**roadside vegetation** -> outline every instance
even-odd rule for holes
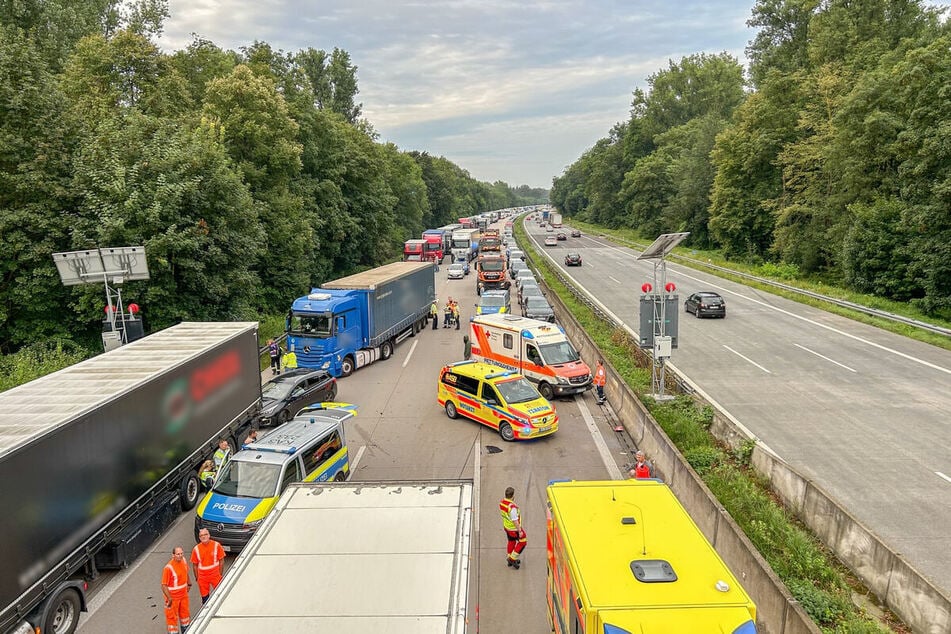
[[[734,451],[720,443],[708,430],[714,418],[712,409],[699,407],[688,397],[682,396],[669,403],[658,404],[648,396],[642,396],[642,401],[668,436],[749,538],[805,610],[824,632],[839,634],[866,634],[910,631],[887,611],[879,618],[854,602],[853,597],[861,597],[872,606],[876,601],[834,556],[773,497],[766,481],[755,473],[749,463],[753,445],[749,444]],[[605,327],[605,323],[587,306],[581,302],[559,281],[547,260],[533,249],[520,223],[515,222],[515,231],[520,244],[549,288],[556,293],[600,349],[601,353],[636,394],[647,395],[651,388],[650,370],[642,364],[643,353],[623,330]]]

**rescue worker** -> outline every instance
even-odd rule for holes
[[[203,463],[199,470],[199,481],[205,486],[210,489],[214,481],[216,474],[216,472],[213,460],[207,458]]]
[[[296,353],[292,350],[287,350],[282,359],[282,364],[285,369],[294,369],[298,367],[297,362]]]
[[[438,325],[438,310],[437,301],[438,300],[434,299],[431,306],[430,313],[431,318],[433,323],[432,329],[437,329]]]
[[[199,542],[194,548],[191,555],[192,565],[203,604],[207,602],[211,589],[217,588],[221,581],[223,573],[225,553],[222,545],[216,541],[211,539],[209,530],[204,528],[199,531]]]
[[[268,344],[268,352],[271,364],[272,376],[280,374],[280,350],[279,346],[274,339],[269,339]]]
[[[514,501],[514,487],[508,487],[505,491],[505,497],[499,502],[499,507],[504,529],[507,539],[507,566],[519,569],[521,562],[519,556],[526,546],[527,542],[527,537],[522,527],[519,507]]]
[[[453,301],[451,297],[449,297],[444,309],[444,319],[443,328],[449,328],[450,326],[452,315],[452,307]]]
[[[605,402],[604,387],[606,380],[606,372],[603,365],[603,360],[599,358],[597,362],[597,366],[595,372],[593,381],[596,388],[598,404],[602,404]]]
[[[454,321],[456,330],[460,330],[460,313],[458,303],[452,303],[452,320]]]
[[[654,477],[653,467],[646,459],[645,453],[639,449],[635,455],[636,461],[629,471],[629,476],[633,479],[649,479]]]
[[[247,437],[241,445],[248,445],[253,443],[257,441],[258,435],[258,430],[252,429],[249,433]]]
[[[190,616],[188,598],[188,592],[192,584],[189,576],[188,567],[185,562],[183,548],[179,546],[173,549],[172,558],[166,565],[163,570],[161,586],[165,601],[164,602],[167,630],[168,634],[184,634],[190,623]]]
[[[215,468],[215,471],[220,471],[221,469],[228,460],[230,456],[230,446],[227,440],[223,438],[219,439],[218,448],[213,455],[213,460]]]

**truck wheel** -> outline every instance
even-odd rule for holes
[[[458,413],[454,404],[452,401],[446,401],[445,409],[447,416],[451,419],[455,419],[458,417]]]
[[[341,366],[341,373],[343,377],[349,377],[353,373],[354,369],[354,359],[350,356],[346,356],[343,360]]]
[[[504,441],[509,442],[513,441],[515,437],[514,431],[511,425],[507,422],[500,423],[499,431],[500,435]]]
[[[542,382],[539,385],[538,389],[541,395],[546,399],[550,401],[553,397],[554,393],[553,389],[548,383]]]
[[[81,605],[79,594],[75,589],[67,588],[62,593],[55,597],[54,602],[50,607],[42,631],[54,634],[73,634],[78,624]]]
[[[381,359],[386,360],[390,358],[393,354],[394,349],[392,341],[385,341],[381,346]]]
[[[191,510],[197,504],[201,489],[200,483],[196,474],[190,474],[180,482],[179,494],[181,505],[184,511]]]

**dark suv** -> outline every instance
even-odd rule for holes
[[[565,266],[582,266],[582,258],[580,253],[574,252],[569,252],[565,258]]]
[[[261,426],[277,425],[287,421],[294,417],[303,407],[316,403],[335,400],[337,392],[336,379],[325,371],[302,368],[294,368],[286,371],[268,381],[262,388],[262,411],[260,421]]]
[[[726,314],[726,302],[718,293],[709,291],[703,291],[690,295],[685,301],[685,311],[688,313],[694,313],[697,318],[707,315],[718,317],[725,318]]]

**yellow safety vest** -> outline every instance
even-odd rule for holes
[[[511,518],[510,513],[513,507],[518,512],[518,506],[514,501],[504,497],[500,502],[499,505],[500,512],[505,530],[510,531],[515,531],[519,529],[516,524]]]

